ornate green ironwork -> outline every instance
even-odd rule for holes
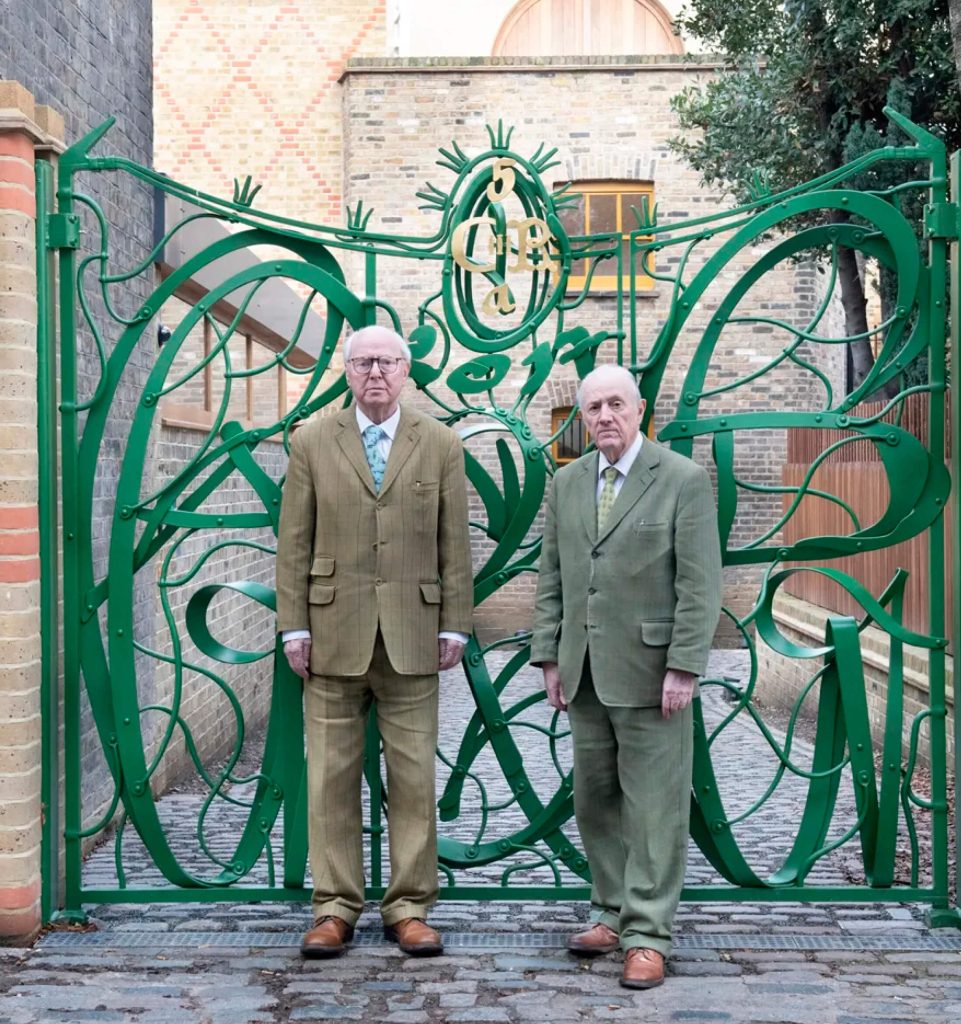
[[[698,705],[691,834],[726,884],[691,887],[688,898],[775,900],[920,900],[931,903],[939,923],[957,923],[949,901],[945,714],[944,507],[951,486],[944,462],[946,249],[957,236],[957,207],[948,200],[946,152],[936,138],[892,112],[909,142],[878,150],[820,179],[776,195],[759,177],[753,204],[708,217],[666,222],[644,202],[625,256],[619,233],[568,237],[561,221],[572,195],[543,185],[556,151],[520,155],[503,125],[489,128],[489,150],[471,158],[454,142],[437,163],[456,179],[449,192],[429,182],[417,196],[441,222],[429,238],[370,231],[372,212],[358,203],[341,229],[303,224],[255,209],[259,186],[235,180],[233,202],[202,194],[121,158],[91,156],[110,121],[69,149],[60,161],[57,211],[42,215],[45,245],[59,252],[64,601],[67,908],[91,901],[305,898],[306,833],[300,689],[276,643],[248,651],[219,640],[214,607],[230,593],[272,613],[275,594],[258,579],[210,579],[207,568],[228,549],[270,562],[282,482],[265,467],[265,444],[282,442],[301,419],[350,397],[331,361],[344,328],[386,320],[411,339],[412,377],[423,397],[466,441],[468,474],[484,513],[472,526],[483,558],[474,578],[477,605],[538,566],[538,514],[554,468],[551,437],[535,435],[527,414],[558,364],[585,376],[603,345],[641,377],[649,427],[658,411],[661,441],[691,455],[697,438],[709,439],[718,482],[718,513],[727,566],[764,566],[756,604],[744,617],[728,613],[751,655],[752,677],[743,689],[719,678],[703,685],[727,691],[731,701],[713,724]],[[472,637],[462,665],[471,703],[459,740],[441,754],[440,853],[448,897],[547,898],[584,893],[588,870],[575,838],[564,722],[546,708],[540,688],[515,686],[528,659],[527,636],[511,633],[488,643]],[[830,428],[874,445],[892,487],[888,511],[863,527],[842,500],[810,486],[819,457],[799,487],[761,485],[740,477],[735,444],[755,431]],[[857,388],[838,395],[816,352],[853,340],[824,331],[841,246],[875,258],[896,280],[895,313],[873,333],[878,351],[874,369]],[[270,245],[270,259],[222,275],[151,358],[135,408],[128,415],[105,545],[97,546],[94,484],[131,360],[149,346],[153,319],[187,282],[244,249]],[[79,186],[89,174],[123,173],[197,207],[136,267],[113,269],[105,213]],[[889,546],[926,531],[930,539],[930,633],[907,630],[902,621],[903,571],[878,595],[823,560]],[[804,327],[767,314],[746,318],[738,312],[744,296],[778,264],[818,249],[830,269],[822,304]],[[831,616],[821,646],[802,646],[779,632],[771,602],[784,581],[801,572],[823,573],[858,602],[863,617]],[[150,460],[161,404],[215,371],[220,384],[211,422],[188,459],[158,486]],[[232,366],[230,344],[243,314],[267,282],[280,279],[304,295],[300,320],[281,349],[257,368]],[[753,721],[778,763],[769,787],[743,811],[729,811],[711,759],[733,722]],[[202,789],[195,832],[200,862],[187,864],[151,793],[158,767],[173,742],[185,744]],[[753,704],[757,663],[753,628],[774,651],[818,663],[780,739]],[[752,863],[734,831],[762,815],[774,791],[789,779],[807,787],[802,819],[784,826],[784,849],[773,869]],[[248,427],[231,414],[231,388],[246,377],[280,368],[305,378],[297,406],[265,427]],[[224,695],[235,737],[229,756],[214,769],[202,762],[184,709],[190,677],[209,680]],[[746,322],[783,333],[787,343],[759,370],[712,388],[707,377],[723,331]],[[230,222],[233,232],[190,256],[133,312],[121,313],[130,282],[150,274],[155,255],[198,217]],[[737,389],[785,365],[820,382],[824,400],[810,413],[737,408]],[[115,791],[98,822],[81,824],[80,685],[90,706]],[[869,727],[859,633],[870,623],[888,632],[891,672],[883,743],[876,752]],[[255,769],[245,768],[245,719],[229,673],[258,663],[270,702],[263,752]],[[850,514],[849,532],[786,543],[776,537],[806,494],[834,500]],[[378,283],[410,259],[436,268],[436,284],[409,322],[378,293]],[[914,719],[909,751],[902,750],[903,646],[930,651],[930,705]],[[81,839],[102,829],[117,813],[117,887],[82,888]],[[366,770],[370,799],[370,894],[382,892],[381,845],[386,796],[380,776],[377,735],[370,732]],[[754,492],[786,496],[783,516],[760,536],[734,544],[739,503]],[[670,313],[646,353],[639,337],[636,288],[643,273],[671,293]],[[625,283],[595,331],[572,321],[604,259]],[[864,884],[807,885],[810,871],[835,848],[858,843]],[[928,382],[898,391],[882,415],[859,416],[854,408],[925,353]],[[694,330],[698,339],[673,412],[658,407],[664,376],[682,332]],[[816,744],[810,769],[792,761],[792,740],[801,706],[817,694]],[[169,652],[138,634],[133,608],[146,588],[168,628]],[[891,420],[911,392],[927,395],[931,428],[925,444]],[[315,297],[326,303],[326,326],[312,366],[294,359]],[[904,165],[905,183],[882,191],[855,191],[847,183],[880,163]],[[124,855],[131,824],[156,870],[148,883],[130,884]],[[152,704],[141,692],[146,671],[159,664],[174,670],[170,701]],[[929,736],[933,791],[925,797],[913,785],[920,730]],[[256,508],[209,507],[229,480],[241,480]],[[914,823],[918,808],[931,815],[933,864],[922,865]],[[899,828],[910,841],[911,884],[893,886]],[[898,207],[903,190],[925,193],[928,214],[915,224]],[[339,261],[352,252],[364,263],[365,294],[350,289]],[[210,331],[210,349],[188,366],[182,361],[198,327]],[[79,346],[98,368],[92,387],[77,391]],[[853,786],[854,818],[837,822],[838,791]],[[726,290],[701,327],[693,327],[719,280]],[[573,260],[588,260],[586,284],[567,289]],[[814,211],[824,218],[816,227],[792,229],[796,217]],[[144,721],[163,721],[149,757]],[[223,299],[238,311],[229,324],[213,316]],[[734,410],[714,415],[710,400],[731,395]],[[745,252],[763,241],[764,253],[745,269]],[[47,540],[44,568],[55,572],[55,547]],[[515,363],[528,369],[518,386],[508,376]],[[492,440],[497,470],[478,451]],[[206,660],[187,657],[190,643]]]

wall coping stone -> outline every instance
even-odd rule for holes
[[[816,644],[823,644],[823,621],[832,611],[799,598],[781,592],[774,597],[773,614],[775,622],[809,638]],[[860,633],[862,656],[866,665],[883,672],[888,670],[890,639],[886,632],[874,626],[868,626]],[[904,646],[904,674],[905,682],[924,694],[929,693],[928,670],[928,650]],[[946,705],[950,708],[955,703],[951,683],[953,676],[953,657],[950,653],[946,655]]]
[[[718,70],[732,66],[718,56],[711,54],[656,54],[652,55],[593,55],[506,57],[378,57],[352,58],[347,61],[340,82],[350,75],[391,72],[408,73],[494,72],[515,74],[519,72],[542,73],[546,70],[569,71],[593,71],[607,73],[617,70],[629,70],[641,72],[662,71],[689,71],[693,69]]]
[[[38,150],[60,153],[66,148],[64,140],[65,131],[63,117],[49,106],[37,104],[32,93],[18,82],[11,80],[0,80],[0,132],[22,132],[30,138]]]

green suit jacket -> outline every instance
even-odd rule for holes
[[[379,626],[392,667],[401,674],[430,674],[438,669],[438,631],[472,632],[473,592],[463,448],[457,433],[433,419],[403,406],[379,494],[375,490],[353,406],[336,415],[316,420],[293,434],[279,526],[276,577],[278,630],[310,629],[312,641],[310,667],[312,674],[354,676],[367,672]]]
[[[598,454],[591,453],[557,471],[549,497],[541,554],[531,653],[531,663],[557,662],[566,701],[575,697],[588,651],[594,685],[601,702],[609,706],[658,706],[667,667],[703,675],[720,610],[722,585],[721,557],[714,501],[708,473],[692,461],[645,438],[609,514],[603,533],[598,535],[596,521]]]

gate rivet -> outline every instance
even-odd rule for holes
[[[273,786],[272,794],[276,799],[280,799],[282,797],[283,793],[282,789],[278,786]]]
[[[943,499],[939,497],[935,499],[935,504],[939,506],[943,504]]]
[[[132,786],[132,790],[135,795],[139,796],[143,794],[145,790],[144,784],[142,781],[138,781]]]
[[[123,724],[128,726],[132,723],[129,717],[125,717],[123,720]]]
[[[789,554],[789,548],[780,548],[778,552],[778,557],[782,559],[787,558]]]
[[[716,833],[720,833],[724,831],[726,827],[726,821],[718,820],[712,823],[712,830]]]
[[[469,847],[465,852],[465,856],[469,859],[475,859],[478,855],[478,851],[476,847]]]
[[[74,538],[74,534],[71,532],[66,535],[66,539],[71,542]]]
[[[118,628],[116,631],[116,635],[121,638],[124,634],[123,628]]]
[[[727,425],[727,420],[725,419],[721,419],[718,424],[722,427],[726,427]]]
[[[510,850],[511,845],[509,841],[505,839],[500,841],[498,845],[500,850],[504,852]]]

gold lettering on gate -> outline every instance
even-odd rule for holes
[[[549,272],[556,284],[560,273],[559,265],[550,254],[549,247],[554,238],[546,222],[538,217],[504,220],[502,216],[477,216],[469,218],[457,225],[451,236],[451,256],[458,266],[469,273],[489,275],[493,285],[483,299],[482,308],[487,315],[508,314],[516,308],[509,285],[504,278],[507,273],[526,273]],[[485,196],[491,203],[501,204],[513,194],[516,184],[515,159],[499,158],[494,163]],[[485,262],[476,261],[485,240],[487,257]],[[505,226],[498,232],[497,219]],[[515,262],[507,263],[512,255]]]

